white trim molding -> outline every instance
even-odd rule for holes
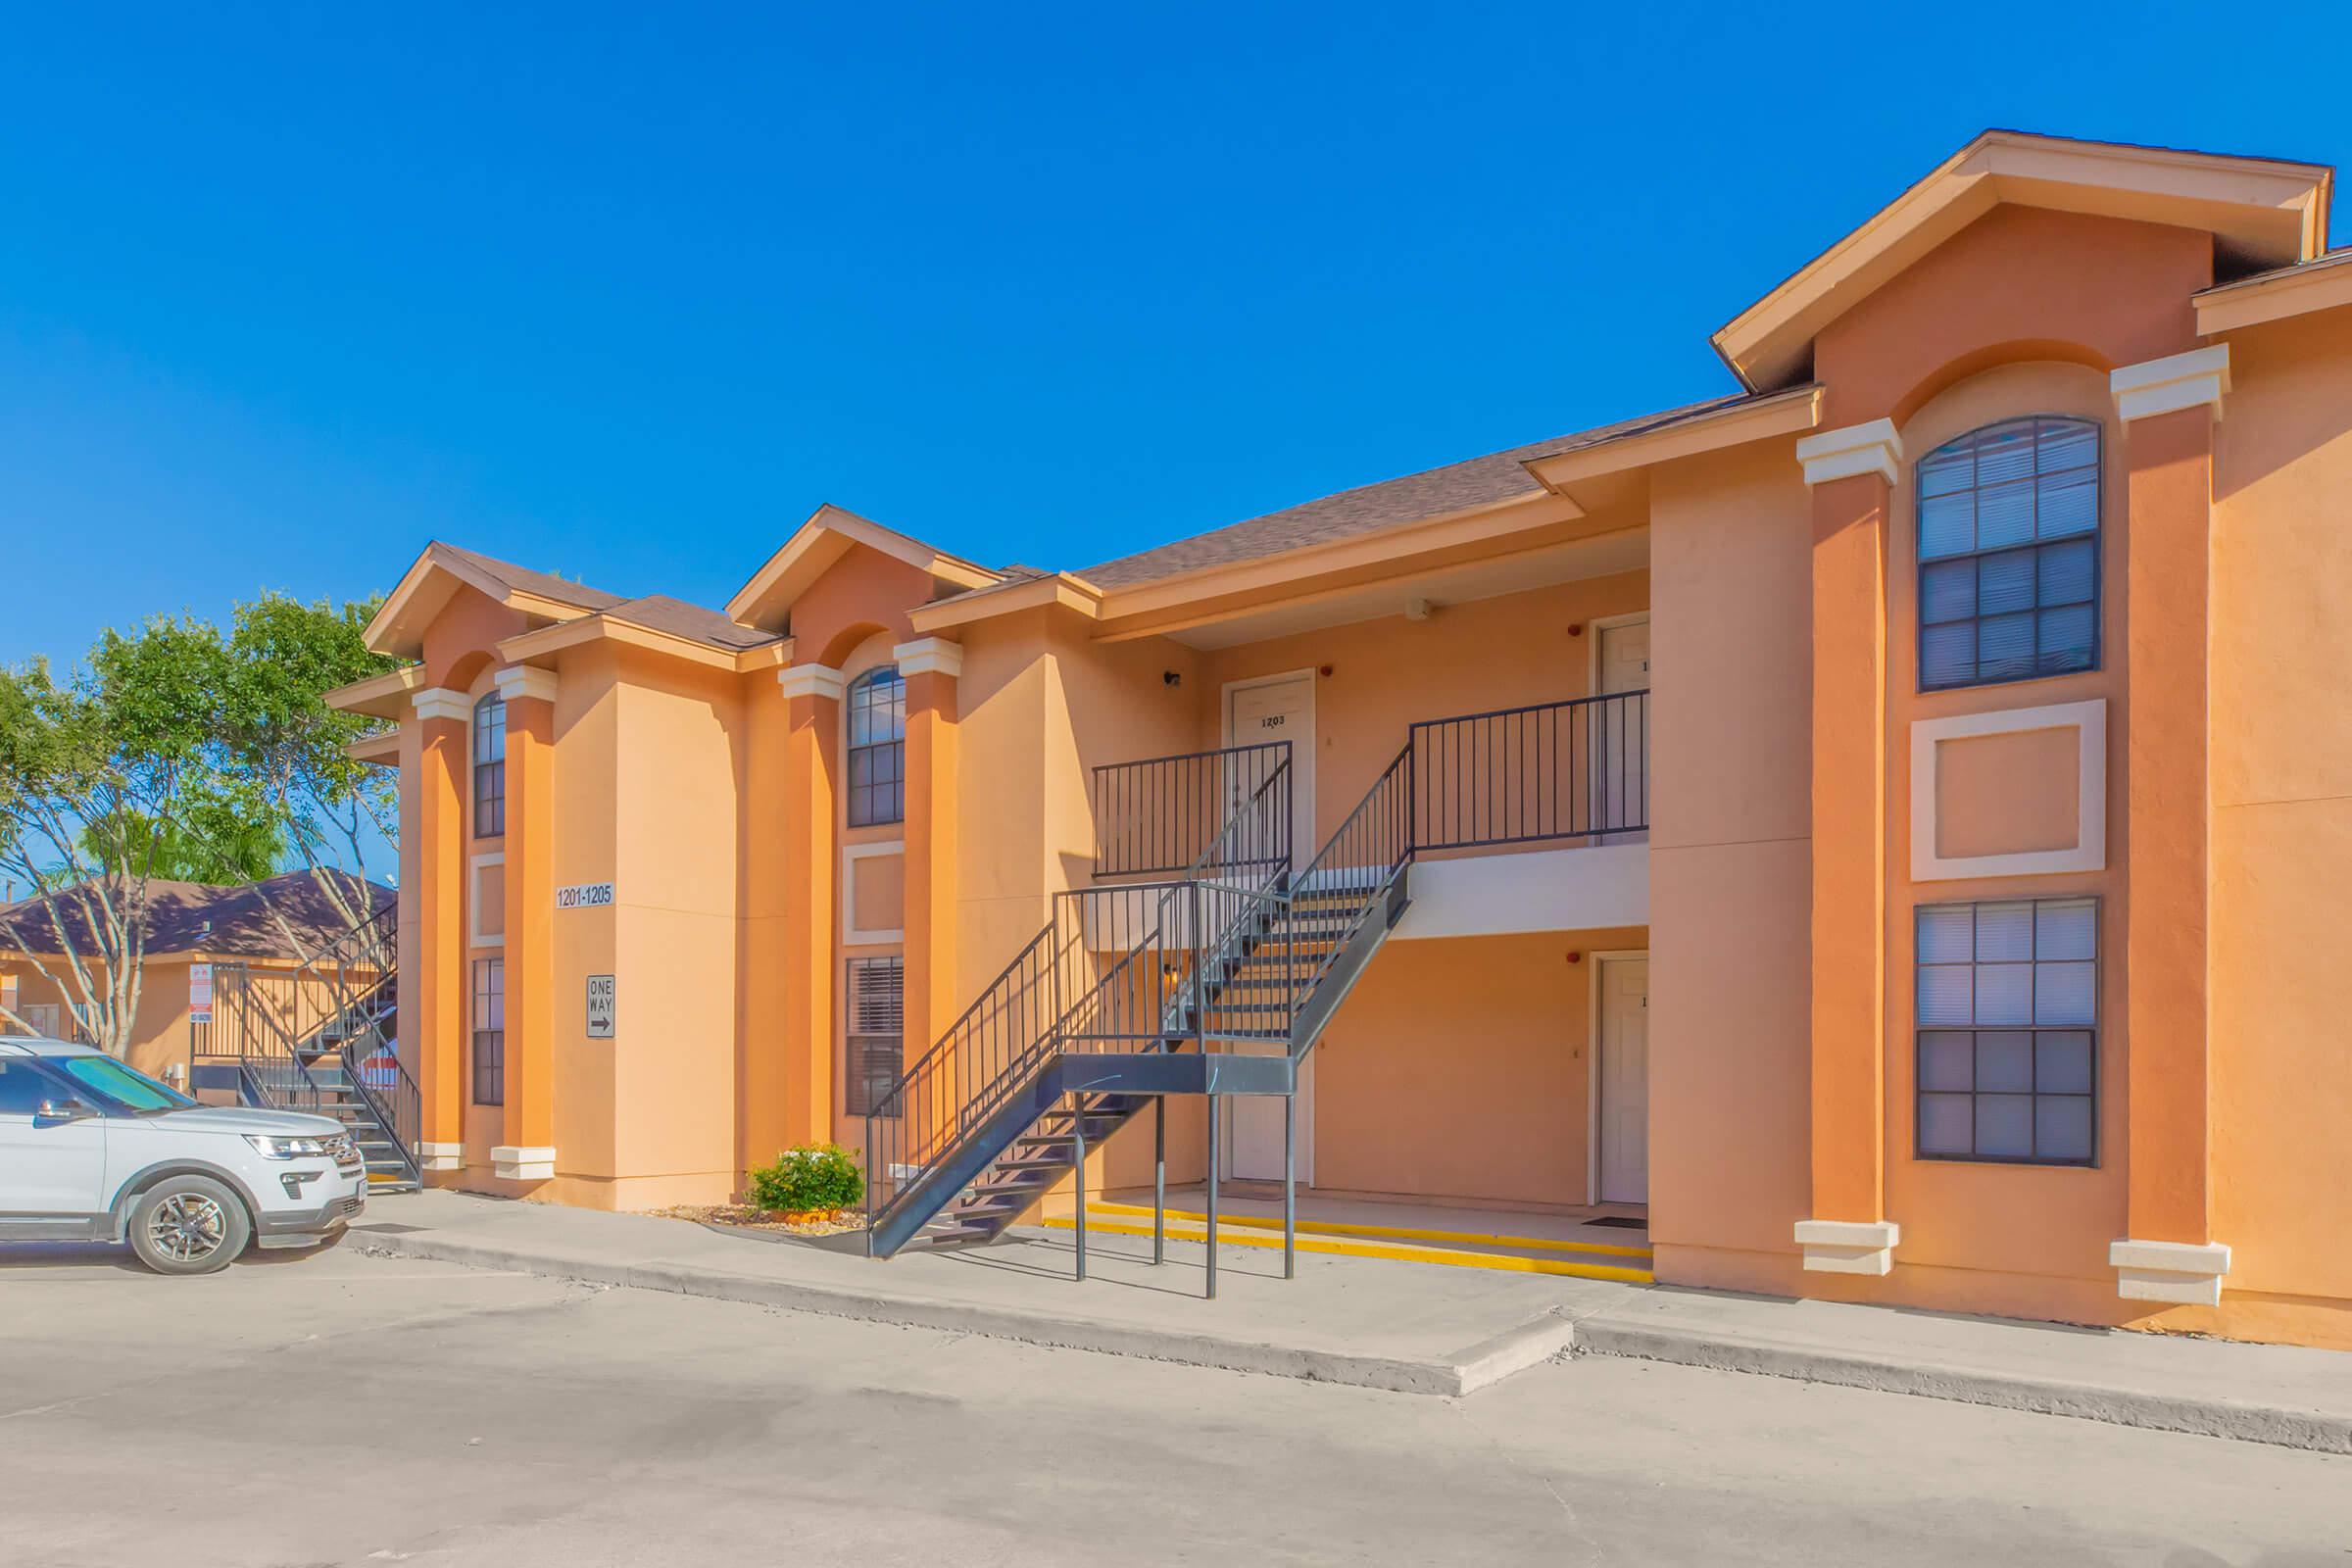
[[[1903,451],[1899,434],[1890,418],[1883,418],[1801,437],[1795,444],[1795,456],[1803,466],[1805,481],[1809,486],[1868,473],[1880,473],[1890,486],[1896,483]]]
[[[867,858],[895,855],[902,858],[902,888],[906,874],[904,859],[906,849],[904,840],[845,845],[841,851],[842,946],[865,946],[899,944],[905,941],[905,929],[863,929],[858,926],[856,906],[856,878],[852,868],[855,862]]]
[[[549,1147],[499,1146],[491,1150],[495,1177],[503,1179],[517,1180],[543,1180],[552,1178],[555,1173],[556,1149]]]
[[[1793,1238],[1803,1250],[1803,1266],[1806,1271],[1881,1276],[1890,1273],[1892,1252],[1900,1241],[1899,1224],[1890,1221],[1857,1222],[1803,1220],[1794,1224]]]
[[[464,693],[446,688],[429,688],[413,693],[411,700],[416,716],[421,720],[451,719],[464,722],[471,717],[472,699]]]
[[[2106,699],[1916,720],[1911,724],[1911,876],[1915,882],[2101,870],[2106,866]],[[2076,729],[2079,749],[2076,844],[2070,848],[1946,858],[1937,853],[1937,745],[1949,740],[2063,728]]]
[[[2118,1288],[2121,1298],[2188,1304],[2219,1305],[2222,1279],[2230,1265],[2231,1250],[2222,1243],[2185,1244],[2123,1239],[2110,1244],[2110,1264],[2118,1270]]]
[[[464,1147],[462,1143],[421,1141],[416,1145],[416,1151],[421,1169],[427,1172],[462,1170],[464,1161]]]
[[[840,669],[816,663],[789,665],[777,671],[778,684],[787,700],[808,696],[836,701],[842,697],[846,686],[845,676]]]
[[[496,869],[503,880],[504,850],[471,857],[468,861],[466,894],[467,906],[468,950],[504,949],[503,918],[501,929],[496,932],[483,932],[480,923],[483,901],[481,895],[483,872]],[[509,911],[504,910],[502,885],[502,916]]]
[[[2210,404],[2215,418],[2220,418],[2224,396],[2230,388],[2230,352],[2227,342],[2113,370],[2109,381],[2120,419],[2128,421]]]
[[[514,665],[499,669],[493,682],[502,699],[511,702],[520,699],[554,700],[558,687],[558,676],[554,670],[528,665]]]
[[[902,675],[940,673],[952,678],[960,677],[963,656],[960,643],[933,636],[896,645],[892,651],[894,662]]]

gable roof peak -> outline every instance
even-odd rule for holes
[[[1719,354],[1750,391],[1781,390],[1805,378],[1813,338],[1827,323],[2000,202],[2207,229],[2248,270],[2304,262],[2325,252],[2333,170],[2322,165],[1988,128],[1723,326],[1711,338]]]

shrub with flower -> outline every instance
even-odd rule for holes
[[[773,1164],[747,1173],[751,1199],[760,1208],[792,1215],[826,1214],[861,1206],[864,1195],[864,1177],[855,1155],[836,1144],[799,1145],[781,1152]]]

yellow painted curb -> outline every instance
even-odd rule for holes
[[[1557,1239],[1468,1233],[1349,1223],[1298,1220],[1296,1228],[1300,1233],[1488,1245],[1624,1257],[1647,1260],[1653,1255],[1647,1247],[1569,1241]],[[1220,1227],[1232,1225],[1280,1230],[1280,1217],[1250,1214],[1220,1214]],[[1098,1201],[1089,1203],[1089,1214],[1151,1216],[1152,1210],[1147,1206]],[[1169,1209],[1169,1219],[1205,1224],[1204,1213]]]
[[[1458,1250],[1413,1245],[1301,1235],[1296,1243],[1299,1250],[1330,1254],[1642,1284],[1653,1283],[1650,1270],[1616,1265]],[[1220,1218],[1219,1245],[1280,1249],[1282,1238],[1247,1230],[1236,1233],[1225,1231]],[[1093,1219],[1090,1206],[1089,1232],[1149,1238],[1152,1228],[1112,1219]],[[1170,1226],[1166,1235],[1175,1241],[1205,1242],[1205,1228]],[[1043,1220],[1048,1227],[1074,1231],[1075,1220],[1054,1215]]]

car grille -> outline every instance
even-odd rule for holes
[[[337,1200],[329,1205],[328,1212],[331,1217],[341,1218],[354,1216],[362,1212],[365,1200],[363,1196],[355,1195]]]
[[[337,1165],[348,1168],[362,1164],[362,1155],[348,1135],[336,1135],[325,1140],[326,1151]]]

